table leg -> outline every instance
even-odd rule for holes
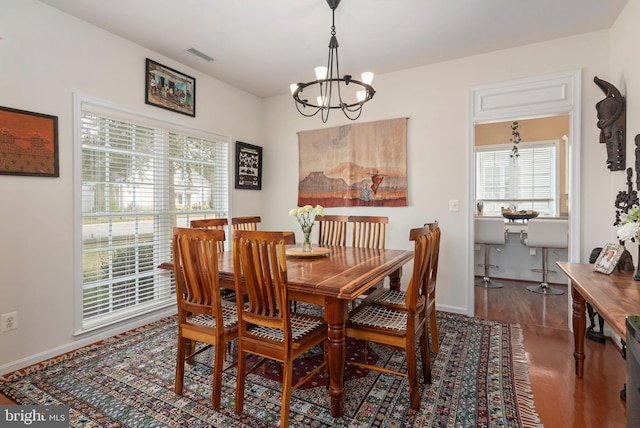
[[[572,321],[574,337],[574,349],[575,369],[575,373],[578,378],[583,378],[584,362],[585,357],[584,350],[584,342],[586,322],[585,309],[585,298],[572,286],[571,290],[573,302],[572,305]]]
[[[336,418],[342,417],[343,411],[344,385],[344,375],[346,355],[346,349],[345,326],[348,316],[348,300],[333,298],[326,298],[325,303],[325,318],[328,324],[328,362],[330,379],[329,392],[331,399],[331,415]]]
[[[402,267],[400,267],[395,271],[389,275],[390,281],[390,289],[395,290],[400,290],[401,286]]]

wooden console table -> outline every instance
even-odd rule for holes
[[[592,264],[557,262],[558,267],[571,279],[572,311],[572,320],[574,340],[575,373],[578,378],[582,378],[584,369],[584,345],[586,321],[585,312],[585,302],[589,302],[612,329],[621,339],[626,340],[626,333],[625,320],[628,315],[640,315],[640,281],[633,281],[634,272],[615,272],[610,275],[594,272]]]

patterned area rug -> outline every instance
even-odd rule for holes
[[[234,415],[235,367],[224,373],[222,406],[216,410],[211,409],[211,359],[187,367],[183,395],[174,395],[175,352],[177,332],[176,319],[171,317],[76,352],[0,378],[0,390],[20,404],[67,405],[71,406],[70,427],[217,427],[221,426],[252,427],[277,426],[280,412],[281,388],[276,364],[267,366],[265,374],[260,368],[248,376],[244,414]],[[334,427],[541,427],[533,405],[526,358],[522,343],[522,332],[519,326],[440,312],[437,316],[440,345],[439,353],[432,356],[432,385],[421,384],[421,408],[417,413],[409,408],[408,384],[406,378],[351,368],[346,372],[344,418],[331,418],[329,398],[322,375],[305,388],[293,392],[289,426]],[[379,365],[396,368],[405,366],[404,354],[370,343]],[[352,358],[361,358],[362,343],[351,342]],[[307,364],[318,355],[304,356],[301,364]]]

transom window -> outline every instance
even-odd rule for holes
[[[558,166],[558,152],[559,140],[535,142],[522,142],[518,144],[518,156],[515,160],[512,156],[512,146],[508,145],[477,146],[475,150],[476,172],[476,201],[483,203],[483,211],[485,215],[501,215],[501,209],[514,206],[519,210],[536,210],[542,215],[555,216],[559,213]]]
[[[229,137],[189,129],[81,102],[81,111],[77,114],[81,143],[76,145],[77,159],[81,159],[78,208],[81,220],[81,249],[77,263],[82,273],[77,302],[77,330],[85,331],[175,304],[175,288],[171,273],[158,269],[159,264],[171,260],[171,239],[173,226],[189,227],[189,220],[228,216],[229,196]]]

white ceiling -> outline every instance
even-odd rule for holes
[[[39,0],[45,3],[197,70],[261,97],[287,93],[291,83],[314,80],[313,66],[326,65],[331,24],[331,11],[325,0]],[[526,44],[609,28],[621,12],[628,0],[343,0],[336,10],[336,34],[339,45],[340,73],[357,76],[365,70],[380,74]],[[207,62],[187,52],[188,48],[194,48],[214,58],[214,62]]]

